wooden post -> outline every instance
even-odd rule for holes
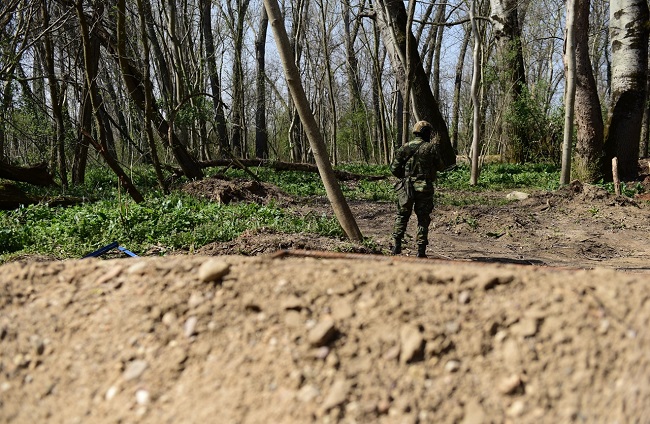
[[[613,180],[615,192],[616,195],[619,196],[621,195],[620,187],[620,183],[618,171],[618,164],[617,157],[612,158],[612,170]]]

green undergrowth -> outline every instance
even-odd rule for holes
[[[281,233],[307,232],[325,236],[342,237],[343,231],[335,218],[310,214],[299,216],[275,204],[265,205],[243,203],[226,205],[195,198],[176,190],[185,180],[176,181],[169,196],[159,190],[153,170],[146,168],[131,169],[130,177],[145,196],[145,202],[136,205],[118,185],[116,177],[108,170],[96,168],[88,171],[85,184],[63,192],[18,184],[31,195],[48,197],[71,196],[84,199],[84,203],[67,207],[51,207],[44,203],[7,211],[0,211],[0,263],[20,254],[40,254],[63,258],[80,257],[114,241],[141,255],[158,245],[168,250],[193,250],[212,242],[233,240],[245,231],[264,228]],[[473,205],[495,205],[507,203],[504,195],[494,193],[514,190],[527,191],[553,191],[559,187],[559,167],[546,164],[527,164],[523,165],[489,164],[484,166],[477,185],[469,185],[470,170],[468,164],[461,164],[439,175],[435,200],[438,205],[464,206]],[[354,174],[384,177],[372,180],[363,178],[340,182],[346,199],[385,202],[394,202],[393,179],[386,165],[351,164],[336,168]],[[293,171],[281,172],[261,167],[250,169],[260,180],[274,185],[291,196],[306,199],[326,194],[318,173]],[[250,175],[240,169],[206,169],[207,176],[223,173],[226,177],[251,179]],[[631,195],[643,189],[628,183],[623,194]],[[601,185],[610,192],[614,192],[612,183]]]
[[[34,205],[0,213],[0,262],[12,254],[36,254],[51,255],[58,258],[71,258],[80,257],[114,241],[119,243],[139,255],[154,246],[162,246],[166,249],[191,250],[212,242],[232,240],[245,231],[263,228],[282,233],[297,233],[304,232],[336,237],[344,236],[336,219],[316,215],[296,216],[274,205],[265,206],[253,203],[245,203],[226,205],[200,200],[184,195],[173,194],[165,197],[150,198],[140,204],[124,199],[120,202],[108,200],[102,200],[69,207],[49,207],[44,204]]]

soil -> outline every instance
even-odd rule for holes
[[[159,249],[131,259],[116,253],[99,258],[60,261],[28,257],[0,266],[0,422],[31,423],[147,423],[208,422],[231,423],[482,423],[647,422],[650,412],[650,225],[648,200],[611,195],[596,187],[576,182],[557,192],[534,192],[501,206],[436,207],[433,215],[427,259],[414,258],[413,237],[407,239],[404,255],[389,256],[395,208],[392,203],[356,201],[349,204],[367,241],[363,244],[308,234],[279,234],[266,229],[247,232],[233,242],[212,244],[190,253],[162,255]],[[268,184],[208,179],[183,187],[188,192],[218,201],[274,201],[299,214],[333,214],[326,198],[294,199]],[[490,193],[495,200],[516,193]],[[416,232],[413,217],[408,233]]]

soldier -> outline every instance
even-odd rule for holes
[[[418,121],[413,128],[414,139],[397,150],[390,167],[392,174],[401,180],[395,185],[398,211],[393,234],[394,241],[393,254],[400,254],[402,250],[402,240],[406,231],[408,221],[414,209],[418,222],[416,242],[418,247],[417,257],[426,257],[426,247],[428,243],[428,231],[431,220],[430,215],[433,209],[434,183],[437,171],[446,169],[436,147],[438,135],[427,121]]]

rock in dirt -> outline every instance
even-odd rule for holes
[[[200,281],[205,282],[214,282],[219,280],[229,273],[230,269],[230,264],[218,259],[210,259],[203,263],[198,270],[198,274]]]
[[[329,319],[325,319],[314,326],[309,332],[308,338],[309,342],[312,346],[318,347],[323,346],[329,343],[336,336],[337,332],[335,324],[333,320]]]

